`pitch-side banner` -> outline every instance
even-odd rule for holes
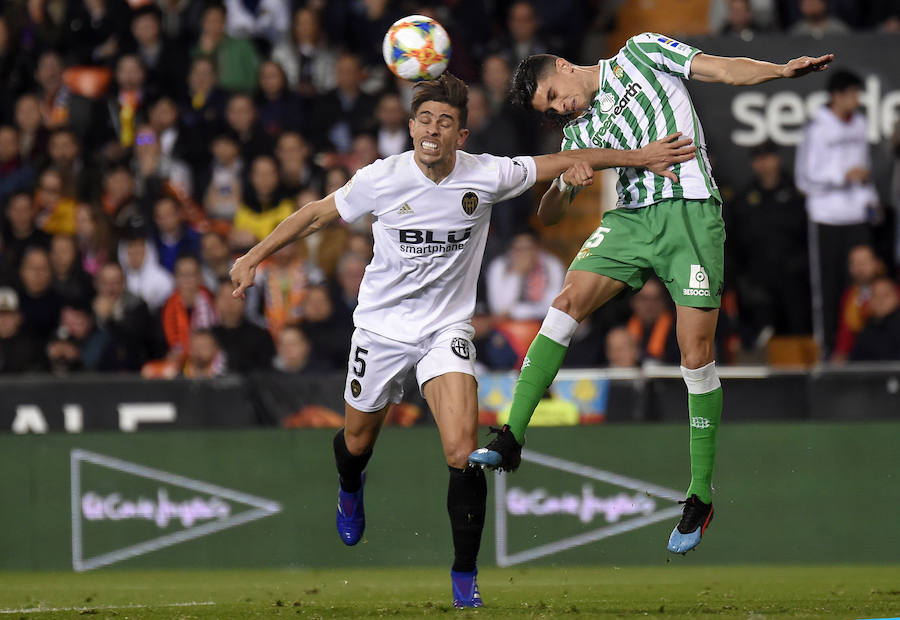
[[[754,86],[740,87],[689,81],[689,89],[706,135],[715,175],[721,186],[740,188],[748,181],[750,148],[770,138],[782,147],[791,165],[795,148],[801,138],[803,126],[815,111],[827,101],[826,84],[829,75],[828,71],[792,80],[778,80]],[[716,37],[697,39],[690,42],[707,53],[728,56],[744,56],[780,63],[805,55],[836,54],[832,69],[847,69],[859,75],[864,81],[862,104],[868,122],[867,129],[875,166],[875,176],[884,199],[890,182],[891,149],[890,140],[900,116],[900,72],[896,66],[900,54],[900,37],[887,34],[856,34],[815,39],[809,37],[759,36],[748,42],[735,37]]]

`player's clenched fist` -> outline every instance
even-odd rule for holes
[[[562,175],[562,179],[567,185],[583,187],[591,185],[593,181],[594,171],[586,162],[578,162],[566,170]]]
[[[254,283],[256,266],[250,263],[245,254],[236,260],[230,271],[231,280],[234,287],[233,296],[236,297],[244,298],[244,291]]]

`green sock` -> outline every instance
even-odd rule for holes
[[[525,430],[540,400],[552,382],[560,368],[568,347],[561,344],[544,335],[539,333],[532,342],[527,352],[521,373],[515,387],[513,401],[511,406],[508,424],[517,441],[521,444],[524,438]]]
[[[716,451],[717,431],[720,423],[722,410],[722,388],[718,387],[710,392],[703,394],[689,394],[690,440],[691,482],[686,497],[696,494],[703,503],[710,503],[712,498],[712,475]]]

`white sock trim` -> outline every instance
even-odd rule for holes
[[[681,366],[681,372],[685,383],[690,394],[705,394],[718,389],[721,385],[715,366],[714,361],[698,369],[691,369]]]
[[[539,333],[563,346],[568,347],[572,337],[578,326],[578,322],[574,318],[562,311],[553,307],[550,307],[539,331]]]

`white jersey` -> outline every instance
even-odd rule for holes
[[[805,193],[808,216],[815,223],[831,225],[848,225],[865,223],[870,209],[878,205],[878,197],[873,183],[850,183],[846,181],[846,172],[857,167],[872,169],[866,133],[866,118],[859,112],[854,113],[848,123],[840,119],[826,105],[815,113],[805,129],[803,140],[798,147],[795,163],[796,181],[799,188]]]
[[[692,138],[697,149],[695,160],[673,165],[673,171],[679,179],[678,184],[644,169],[617,168],[618,177],[617,190],[620,207],[638,208],[669,198],[705,199],[712,197],[722,202],[712,174],[703,132],[683,80],[689,78],[691,62],[700,50],[658,34],[644,33],[630,38],[614,58],[599,61],[599,87],[587,110],[563,128],[562,150],[596,147],[619,149],[637,149],[678,130],[686,137]]]
[[[366,214],[373,214],[374,256],[365,271],[354,316],[354,325],[396,341],[413,343],[437,331],[471,319],[475,306],[476,290],[493,204],[520,195],[536,182],[536,167],[532,157],[510,158],[456,151],[456,164],[450,175],[437,184],[427,178],[414,161],[413,150],[375,162],[359,170],[347,184],[335,193],[337,209],[344,220],[352,221]]]

